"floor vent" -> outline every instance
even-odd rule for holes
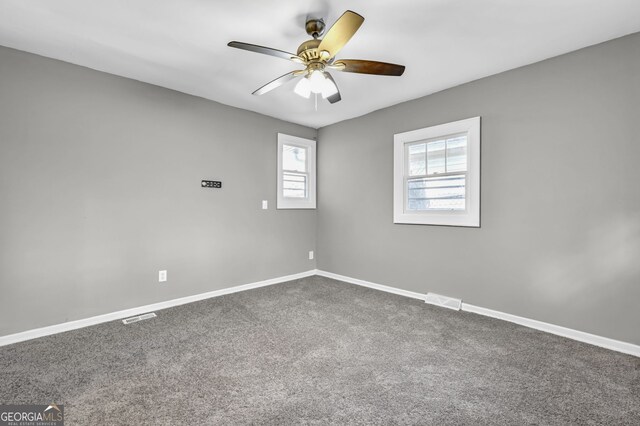
[[[122,320],[123,324],[129,324],[143,320],[144,320],[157,317],[155,313],[148,313],[141,315],[132,317]]]
[[[455,310],[460,310],[462,302],[461,299],[458,299],[445,296],[439,295],[432,293],[428,293],[425,298],[425,302],[431,304]]]

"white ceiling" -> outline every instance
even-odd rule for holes
[[[631,33],[640,31],[640,0],[415,0],[378,1],[300,0],[1,0],[0,5],[0,44],[22,50],[192,94],[237,107],[317,128],[470,81]],[[227,41],[236,40],[295,52],[301,42],[309,38],[303,29],[307,15],[324,17],[328,25],[334,22],[348,8],[366,17],[363,25],[338,58],[379,60],[407,65],[403,77],[385,77],[332,72],[342,94],[342,101],[332,105],[319,98],[317,112],[312,99],[305,99],[293,94],[293,82],[261,97],[250,95],[254,89],[297,67],[285,60],[227,47]]]

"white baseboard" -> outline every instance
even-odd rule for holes
[[[0,337],[0,346],[6,345],[45,336],[121,319],[219,296],[271,285],[302,278],[317,275],[394,294],[421,300],[425,300],[426,295],[397,288],[320,270],[311,270],[304,272],[218,290],[129,309],[64,323],[30,330]],[[640,357],[640,346],[580,331],[481,307],[462,302],[461,310],[511,322],[531,328],[568,338],[634,356]]]
[[[270,279],[223,289],[152,304],[77,320],[30,330],[0,337],[0,346],[3,346],[44,336],[50,335],[116,320],[120,320],[125,318],[189,303],[233,293],[280,283],[315,275],[317,270],[310,270],[305,272]]]
[[[640,357],[640,346],[633,344],[604,337],[560,326],[518,316],[477,306],[465,303],[462,303],[462,310],[490,317],[507,321],[542,331],[586,343],[612,350],[623,353]]]
[[[399,295],[422,300],[425,301],[425,294],[422,294],[397,288],[370,282],[321,270],[317,270],[316,274],[325,277],[349,283],[357,285],[371,288]]]
[[[590,344],[623,353],[635,356],[640,358],[640,346],[572,329],[514,315],[477,306],[462,302],[461,310],[511,322],[531,328]],[[317,275],[326,277],[362,286],[417,299],[425,300],[426,295],[366,281],[320,270],[318,270]]]

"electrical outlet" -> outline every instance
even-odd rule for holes
[[[262,200],[262,209],[267,210],[268,208],[268,200]]]
[[[314,258],[314,253],[313,251],[309,251],[309,260],[313,260]]]
[[[167,280],[167,272],[166,270],[162,270],[160,271],[159,272],[159,282],[166,282]]]

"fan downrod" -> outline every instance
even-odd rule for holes
[[[306,33],[316,39],[323,33],[325,28],[325,24],[323,19],[307,19],[305,26]]]

